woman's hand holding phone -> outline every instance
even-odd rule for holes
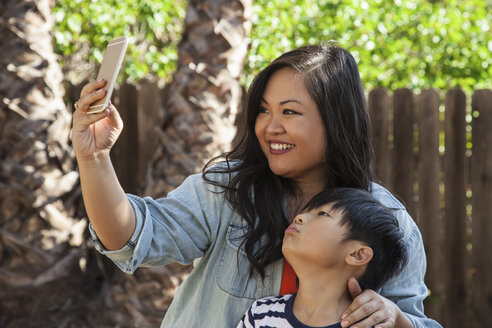
[[[98,80],[85,85],[82,91],[73,116],[72,138],[74,151],[77,159],[85,208],[88,216],[103,245],[110,250],[122,248],[130,238],[135,228],[135,214],[118,180],[110,159],[110,150],[116,141],[123,128],[123,123],[117,109],[111,104],[103,112],[91,114],[86,113],[90,104],[104,96],[105,92],[99,92],[107,82]]]
[[[80,98],[75,105],[76,110],[73,115],[72,139],[79,170],[82,193],[87,214],[102,243],[107,249],[114,250],[123,247],[130,238],[135,228],[135,214],[119,182],[110,158],[110,151],[123,129],[123,122],[117,110],[110,102],[110,96],[115,84],[117,74],[126,48],[127,38],[123,37],[109,42],[108,49],[105,53],[98,76],[97,80],[89,83],[83,87]]]
[[[109,155],[109,151],[116,141],[123,127],[123,123],[116,109],[111,105],[110,100],[116,81],[129,41],[128,37],[119,37],[108,42],[99,71],[97,80],[89,83],[82,89],[80,99],[75,103],[76,111],[73,116],[73,123],[72,136],[74,149],[78,160],[89,159],[89,160],[96,159],[101,155]]]
[[[83,87],[80,98],[77,102],[76,110],[73,115],[73,119],[72,138],[74,150],[78,161],[96,159],[101,156],[109,156],[109,152],[119,136],[123,128],[123,123],[119,114],[115,107],[111,103],[108,109],[102,112],[94,114],[87,114],[90,104],[91,104],[105,96],[105,92],[104,88],[106,81],[102,80],[98,80],[89,83]]]

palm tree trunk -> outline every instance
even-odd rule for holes
[[[248,45],[247,39],[250,32],[251,24],[249,19],[252,8],[252,0],[190,0],[187,8],[183,38],[178,48],[178,66],[172,82],[166,89],[166,102],[164,106],[164,118],[159,135],[159,144],[149,171],[146,193],[155,196],[162,196],[180,184],[186,176],[200,171],[209,159],[229,149],[231,142],[235,135],[235,121],[237,112],[241,105],[242,93],[239,81]]]
[[[0,4],[0,187],[0,246],[3,250],[0,266],[4,269],[0,275],[0,283],[5,282],[11,286],[33,284],[29,279],[39,278],[38,285],[44,280],[39,275],[42,269],[53,264],[58,255],[53,254],[56,245],[65,242],[80,244],[85,223],[73,220],[79,196],[73,192],[77,190],[78,176],[74,167],[74,158],[69,142],[71,115],[63,102],[62,73],[53,50],[51,33],[53,25],[50,0],[2,0]],[[20,258],[36,266],[37,270],[17,272],[25,263]]]

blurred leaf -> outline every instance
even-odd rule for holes
[[[62,65],[69,65],[73,70],[77,70],[77,64],[81,65],[80,59],[90,63],[99,64],[102,60],[102,55],[109,41],[114,38],[122,36],[129,36],[130,42],[120,78],[133,80],[141,78],[148,74],[163,78],[170,77],[175,68],[177,45],[181,37],[186,4],[185,0],[148,0],[144,1],[116,0],[95,1],[91,0],[58,0],[53,11],[56,24],[55,39],[55,51],[62,56],[63,61]],[[94,66],[89,75],[93,78],[97,73]],[[73,78],[77,78],[76,73]],[[81,81],[71,81],[76,83]]]
[[[269,62],[285,51],[309,43],[317,43],[335,40],[341,46],[349,50],[357,60],[365,88],[371,89],[380,85],[392,89],[404,87],[417,88],[437,87],[447,89],[459,84],[466,88],[474,88],[478,85],[492,85],[490,72],[492,64],[492,33],[490,29],[492,18],[492,4],[480,0],[432,2],[426,0],[406,1],[390,1],[386,0],[372,1],[355,0],[351,1],[316,1],[302,0],[298,1],[278,0],[273,2],[265,0],[255,0],[253,10],[252,45],[247,58],[245,84],[249,84],[255,74]],[[274,20],[278,16],[282,23],[279,27]]]
[[[331,39],[350,51],[358,63],[363,82],[367,89],[382,86],[391,89],[404,87],[417,88],[439,87],[445,90],[460,84],[464,89],[492,87],[492,5],[491,1],[471,0],[430,1],[426,0],[405,1],[401,0],[355,0],[351,1],[333,0],[255,0],[253,4],[251,44],[245,65],[243,84],[248,85],[256,73],[282,53],[302,45],[326,42]],[[90,62],[99,63],[107,42],[113,38],[124,35],[131,37],[132,42],[129,47],[124,68],[124,77],[136,80],[149,73],[161,79],[169,78],[176,67],[177,45],[181,37],[186,1],[182,0],[118,0],[58,0],[53,13],[56,21],[55,50],[67,60],[79,52],[86,51],[83,58]]]

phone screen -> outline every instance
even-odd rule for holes
[[[106,82],[104,88],[106,92],[105,97],[91,104],[88,110],[88,113],[97,113],[106,109],[109,103],[116,81],[126,50],[128,43],[128,37],[122,37],[120,38],[114,39],[109,42],[104,54],[102,63],[98,74],[97,79],[103,78]]]

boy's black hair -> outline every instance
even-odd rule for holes
[[[365,271],[358,281],[362,289],[371,289],[375,290],[382,286],[386,281],[401,271],[406,263],[407,259],[407,248],[403,240],[403,234],[396,219],[388,208],[383,205],[368,192],[363,190],[350,188],[332,188],[320,192],[307,203],[303,211],[307,212],[327,204],[331,204],[332,208],[342,212],[341,225],[347,225],[347,232],[345,240],[357,240],[363,242],[372,248],[374,254]]]

